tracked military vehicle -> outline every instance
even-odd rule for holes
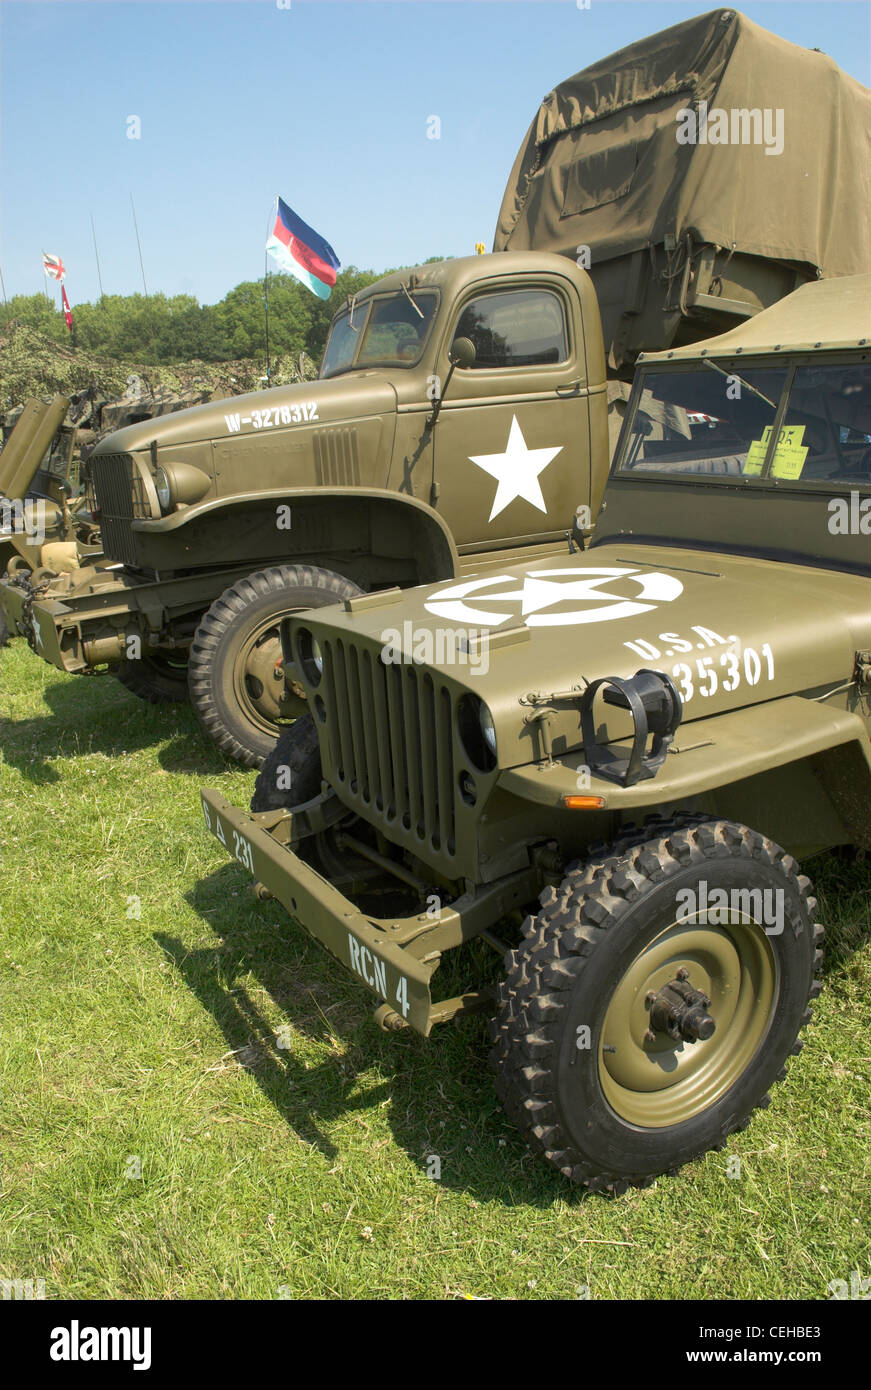
[[[425,265],[384,278],[340,309],[331,327],[318,381],[234,398],[125,428],[100,442],[90,459],[107,564],[33,589],[23,574],[0,588],[9,623],[46,659],[70,674],[111,670],[146,700],[191,699],[205,729],[225,752],[251,766],[263,762],[283,724],[304,709],[304,681],[284,678],[283,616],[337,598],[444,579],[562,551],[591,533],[638,351],[671,348],[735,327],[807,281],[870,270],[871,185],[859,173],[868,166],[871,95],[822,53],[799,49],[726,9],[683,22],[612,55],[555,87],[536,115],[506,187],[492,255]],[[651,413],[650,428],[661,433],[666,423]]]
[[[206,824],[246,871],[375,995],[380,1025],[428,1034],[436,1024],[482,1009],[490,1012],[498,1093],[533,1148],[570,1180],[601,1192],[643,1184],[724,1142],[762,1104],[800,1044],[820,982],[823,931],[801,859],[840,844],[871,848],[871,274],[808,285],[734,331],[702,344],[641,356],[593,544],[588,549],[416,589],[369,594],[290,620],[287,640],[312,712],[285,732],[260,774],[250,814],[211,790],[202,793]],[[438,968],[445,953],[478,936],[504,958],[498,987],[471,978],[458,996],[438,997]]]

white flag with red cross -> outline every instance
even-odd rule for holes
[[[66,270],[60,257],[43,252],[43,268],[46,276],[53,279],[62,284],[65,278]]]

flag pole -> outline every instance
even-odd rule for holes
[[[148,294],[140,241],[132,191],[130,197],[134,226],[136,237],[144,290],[146,299]]]
[[[93,213],[90,216],[93,243],[94,247],[101,301],[103,300],[104,294],[101,276],[101,272],[97,246]]]
[[[8,300],[6,294],[5,287],[5,283],[3,279],[2,273],[2,269],[0,269],[0,289],[2,289],[2,292],[4,304],[8,304]]]
[[[265,327],[266,367],[267,386],[269,385],[271,374],[269,339],[269,316],[268,293],[268,248],[264,253],[264,293]],[[273,204],[267,231],[267,239],[271,233],[278,201],[277,194]]]

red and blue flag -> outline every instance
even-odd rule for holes
[[[279,197],[276,201],[276,217],[274,226],[266,244],[266,249],[283,269],[297,278],[323,300],[328,298],[336,281],[336,276],[341,264],[330,244],[308,225]]]

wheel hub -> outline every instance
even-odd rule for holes
[[[689,979],[689,973],[684,967],[676,972],[675,977],[664,985],[658,993],[649,992],[645,1001],[650,1013],[650,1026],[645,1035],[645,1041],[652,1043],[656,1041],[656,1034],[664,1032],[675,1041],[686,1041],[692,1043],[709,1039],[716,1030],[716,1022],[707,1011],[711,1004],[711,998],[693,987]]]
[[[691,918],[664,927],[631,961],[615,987],[603,1021],[598,1071],[607,1102],[627,1123],[652,1128],[674,1124],[693,1117],[734,1084],[764,1039],[777,996],[777,973],[769,940],[753,921],[735,920],[719,927]]]
[[[237,696],[251,719],[259,727],[274,734],[280,719],[297,717],[308,710],[303,689],[296,680],[294,666],[285,663],[278,628],[274,618],[270,618],[250,632],[238,651],[235,662],[234,679]]]

